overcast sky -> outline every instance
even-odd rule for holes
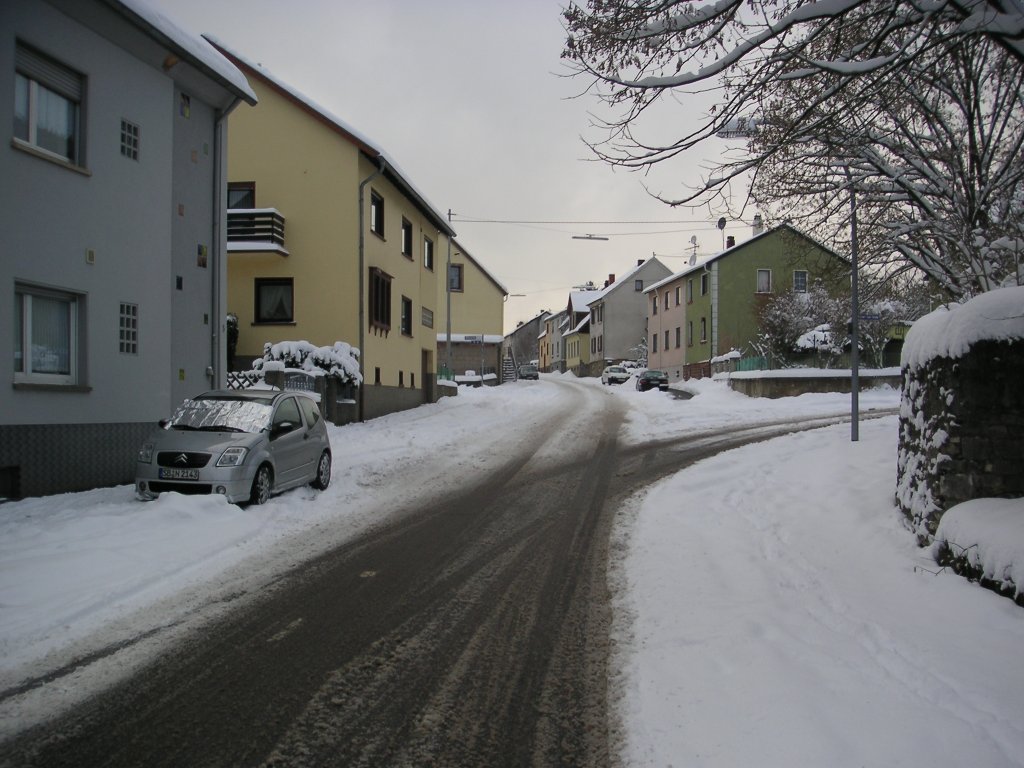
[[[291,0],[150,0],[192,34],[210,33],[337,115],[388,153],[440,212],[451,210],[459,241],[514,294],[505,305],[506,332],[543,309],[562,309],[572,286],[591,280],[601,285],[609,274],[621,275],[654,252],[673,272],[683,268],[696,236],[698,257],[719,251],[723,234],[715,227],[719,214],[665,206],[647,195],[643,175],[613,169],[594,160],[580,137],[598,138],[588,113],[601,110],[595,97],[572,98],[585,89],[586,82],[564,77],[561,0],[438,0],[428,3],[415,0]],[[661,168],[647,183],[671,194],[702,171],[698,157]],[[707,109],[695,101],[662,110],[672,127]],[[537,222],[674,222],[666,224],[516,224],[472,223],[468,219]],[[754,211],[747,209],[744,222],[731,222],[725,232],[745,239]],[[573,240],[585,233],[610,236],[608,241]]]

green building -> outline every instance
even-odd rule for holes
[[[699,264],[692,265],[647,289],[648,307],[649,366],[667,370],[671,379],[679,379],[687,368],[707,364],[711,359],[735,349],[748,355],[758,334],[758,317],[760,309],[772,294],[788,290],[806,291],[819,279],[832,290],[844,290],[849,286],[850,266],[847,260],[785,223],[768,231],[756,231],[754,236]],[[693,370],[689,375],[702,375]]]

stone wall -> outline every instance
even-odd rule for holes
[[[730,388],[750,397],[780,398],[785,397],[794,397],[807,393],[850,393],[852,377],[849,371],[833,374],[823,373],[813,376],[785,375],[783,371],[773,371],[769,375],[760,372],[723,374],[715,375],[716,380],[727,380]],[[899,376],[872,370],[861,370],[858,375],[858,390],[862,391],[878,387],[889,386],[895,389],[901,385]]]
[[[959,358],[938,357],[915,369],[903,368],[897,477],[897,503],[922,545],[931,541],[944,510],[974,498],[1024,496],[1024,340],[1007,341],[979,341]]]

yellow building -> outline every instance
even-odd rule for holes
[[[503,309],[508,290],[456,240],[452,240],[451,269],[448,285],[441,283],[437,305],[445,315],[437,323],[438,358],[443,375],[446,370],[456,376],[471,368],[482,377],[487,376],[489,383],[501,383],[501,350],[503,339]],[[447,316],[449,301],[451,316],[450,329]]]
[[[360,350],[363,384],[358,390],[358,418],[366,419],[436,400],[437,332],[446,328],[444,272],[452,230],[445,216],[429,203],[385,153],[345,123],[260,66],[214,42],[247,77],[259,99],[259,107],[232,112],[229,121],[228,310],[238,316],[239,334],[234,369],[243,369],[263,353],[264,343],[305,340],[322,347],[343,341]],[[470,279],[469,259],[463,259],[466,280]],[[500,301],[495,333],[501,333]]]

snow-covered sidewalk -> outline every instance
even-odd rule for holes
[[[894,502],[897,419],[890,417],[861,424],[861,442],[851,443],[846,425],[802,433],[718,455],[665,481],[638,500],[618,530],[628,554],[616,565],[618,662],[629,766],[729,766],[1001,766],[1024,765],[1024,669],[1018,661],[1024,642],[1024,611],[1011,602],[938,568],[899,521]]]

